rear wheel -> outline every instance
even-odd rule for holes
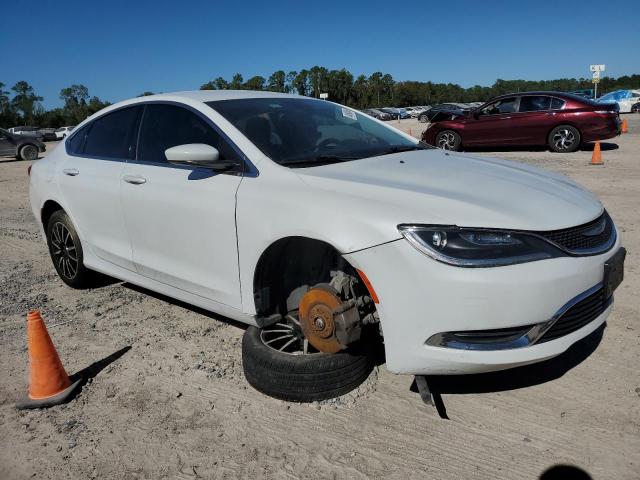
[[[418,116],[418,120],[422,123],[424,123],[428,122],[428,116],[426,114],[422,114]]]
[[[19,157],[23,160],[32,161],[37,159],[39,151],[38,147],[32,144],[27,144],[20,147],[19,153]]]
[[[456,132],[452,130],[443,130],[436,135],[435,143],[437,147],[446,150],[459,151],[461,146],[461,139],[460,135]]]
[[[81,243],[74,227],[67,214],[63,210],[58,210],[52,214],[49,220],[46,233],[49,250],[55,269],[62,280],[68,285],[77,289],[86,288],[92,285],[93,276],[93,272],[85,267],[83,263],[83,252]]]
[[[574,152],[579,146],[581,142],[581,137],[580,133],[576,128],[569,125],[562,125],[553,129],[548,136],[548,144],[551,150],[560,153],[567,153]]]

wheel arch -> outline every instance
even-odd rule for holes
[[[50,200],[46,200],[41,208],[41,213],[40,217],[44,230],[46,231],[48,224],[50,218],[56,211],[61,210],[66,212],[64,208],[60,204],[54,200],[48,199]]]
[[[313,284],[327,281],[327,277],[332,270],[339,269],[355,270],[343,256],[339,249],[326,241],[304,236],[286,236],[272,242],[261,254],[254,269],[252,290],[255,308],[258,316],[263,316],[279,312],[286,304],[286,296],[297,287],[306,284]]]

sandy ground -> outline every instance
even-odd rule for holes
[[[533,479],[558,463],[578,466],[595,479],[640,479],[640,310],[639,289],[640,231],[640,116],[627,116],[632,131],[603,146],[604,167],[589,166],[590,150],[563,155],[540,151],[503,151],[489,154],[534,164],[567,174],[598,194],[619,226],[628,252],[625,281],[616,294],[616,305],[603,336],[593,335],[561,357],[537,366],[502,373],[436,381],[450,420],[443,420],[410,389],[412,377],[392,375],[381,365],[357,391],[331,402],[319,404],[286,403],[263,396],[247,384],[241,371],[241,326],[125,284],[113,283],[88,291],[75,291],[63,285],[55,274],[28,205],[26,162],[0,160],[0,479],[47,478],[266,478]],[[27,390],[26,311],[36,307],[42,310],[55,343],[69,373],[85,371],[91,378],[74,401],[66,405],[39,411],[17,411],[13,404]],[[414,121],[402,121],[400,127],[417,135],[425,127]]]

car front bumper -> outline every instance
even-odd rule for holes
[[[345,255],[348,261],[367,275],[381,302],[377,305],[384,336],[387,368],[394,373],[419,375],[434,374],[466,374],[501,370],[549,359],[565,351],[573,344],[591,333],[604,323],[613,306],[609,302],[599,315],[577,330],[549,341],[531,344],[521,343],[513,348],[488,345],[481,349],[440,346],[433,340],[443,333],[501,329],[530,326],[551,320],[570,302],[602,283],[605,263],[620,249],[619,238],[611,250],[601,255],[582,257],[565,257],[495,268],[465,268],[450,266],[431,259],[416,250],[403,239]]]

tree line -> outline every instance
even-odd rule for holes
[[[202,85],[199,89],[208,90],[239,89],[272,91],[286,93],[291,93],[319,98],[320,93],[327,93],[330,100],[360,109],[388,106],[401,107],[419,105],[430,105],[449,102],[473,102],[486,101],[495,96],[513,92],[539,90],[561,91],[566,92],[594,88],[590,78],[570,78],[536,81],[499,79],[491,86],[476,85],[465,89],[458,84],[411,81],[395,81],[391,75],[380,72],[375,72],[368,76],[360,75],[356,77],[346,69],[332,70],[323,67],[315,66],[309,69],[287,72],[280,70],[273,73],[267,78],[260,76],[254,76],[244,81],[242,74],[236,73],[229,81],[220,76]],[[630,76],[612,77],[603,77],[599,85],[599,91],[606,92],[621,89],[640,88],[640,75],[635,74]]]
[[[464,88],[458,84],[411,81],[397,81],[389,74],[375,72],[368,76],[360,75],[356,77],[346,69],[330,70],[324,67],[315,66],[309,69],[286,72],[280,69],[268,77],[252,76],[245,81],[242,74],[236,73],[229,81],[220,76],[202,85],[201,90],[247,89],[290,93],[319,98],[321,93],[327,93],[330,100],[360,109],[370,107],[428,105],[449,102],[470,102],[485,101],[497,95],[514,92],[536,90],[569,91],[592,88],[591,80],[586,78],[570,78],[536,81],[498,79],[492,86],[475,86]],[[64,102],[62,107],[46,110],[42,106],[43,97],[37,95],[33,87],[26,81],[19,81],[7,91],[4,83],[0,82],[0,126],[7,127],[18,125],[34,125],[42,127],[55,127],[78,124],[88,116],[111,104],[95,96],[90,96],[87,86],[74,84],[61,90],[59,98]],[[602,78],[598,88],[602,92],[640,87],[640,74],[627,76]],[[148,90],[138,96],[154,94]]]

